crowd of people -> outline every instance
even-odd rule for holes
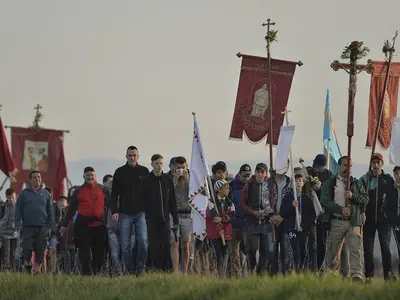
[[[193,221],[189,195],[190,172],[186,158],[180,156],[170,159],[169,173],[164,173],[164,158],[158,153],[151,157],[152,171],[139,164],[139,150],[131,145],[126,152],[126,164],[118,168],[113,175],[105,175],[100,185],[93,167],[86,167],[83,172],[84,183],[69,190],[67,198],[53,199],[51,189],[43,186],[40,172],[32,171],[30,175],[30,185],[18,195],[11,189],[6,190],[7,203],[0,211],[1,265],[2,270],[27,272],[37,274],[42,272],[91,275],[107,274],[113,276],[125,274],[139,276],[151,271],[187,274],[191,273],[240,278],[249,273],[274,275],[307,272],[318,275],[331,271],[357,282],[371,282],[374,275],[374,242],[377,231],[382,253],[384,280],[397,280],[392,264],[392,257],[389,244],[393,233],[399,249],[400,231],[400,166],[395,167],[392,176],[383,171],[384,160],[381,154],[375,153],[371,160],[371,170],[359,179],[351,177],[351,161],[345,155],[338,160],[338,173],[334,174],[326,168],[326,156],[318,154],[309,168],[298,167],[294,169],[293,180],[284,172],[270,174],[266,163],[258,163],[253,170],[249,164],[242,165],[234,178],[230,177],[225,163],[221,160],[213,165],[209,201],[205,219],[207,237],[202,241],[193,237]],[[350,177],[350,190],[346,188]]]

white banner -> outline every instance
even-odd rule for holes
[[[400,117],[396,117],[392,119],[392,124],[391,141],[389,151],[389,163],[393,165],[398,166],[400,165]]]
[[[278,174],[288,169],[288,162],[289,154],[293,137],[294,135],[295,125],[291,125],[287,126],[282,126],[280,130],[279,138],[277,148],[275,164],[275,169]]]

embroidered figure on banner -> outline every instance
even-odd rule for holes
[[[263,83],[262,87],[255,91],[254,95],[254,99],[252,107],[252,111],[250,115],[250,117],[255,117],[263,119],[265,119],[265,114],[269,106],[269,92],[267,89],[267,84]]]
[[[37,142],[25,140],[24,150],[23,163],[23,169],[26,170],[31,171],[48,172],[48,142]]]

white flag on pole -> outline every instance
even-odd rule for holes
[[[189,202],[192,207],[193,233],[197,239],[202,240],[206,237],[206,222],[205,224],[206,211],[209,199],[209,193],[207,180],[207,176],[209,176],[209,171],[207,161],[204,153],[199,131],[197,121],[194,114],[194,128],[192,150],[191,156],[189,190]]]
[[[295,125],[291,125],[287,126],[281,126],[278,142],[276,156],[275,168],[277,172],[277,173],[282,174],[278,172],[280,171],[287,170],[288,168],[288,161],[292,140],[294,135]]]
[[[390,142],[389,153],[389,163],[393,165],[398,166],[400,165],[400,117],[396,117],[392,119],[391,144]]]

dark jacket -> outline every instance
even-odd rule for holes
[[[368,201],[368,195],[365,191],[364,187],[361,181],[351,176],[350,183],[350,189],[352,193],[352,198],[350,202],[350,221],[353,226],[362,226],[362,218],[361,220],[362,208],[363,206],[367,205]],[[334,194],[336,183],[337,176],[328,179],[322,186],[321,199],[321,204],[325,211],[322,217],[322,221],[329,224],[333,213],[342,214],[343,207],[337,205],[334,201]]]
[[[233,228],[242,229],[246,226],[245,212],[239,207],[239,205],[241,194],[245,184],[244,184],[239,180],[239,176],[237,175],[234,180],[230,183],[231,192],[229,197],[233,201],[235,208],[235,218],[232,222],[232,226]]]
[[[386,190],[386,195],[384,198],[384,214],[391,226],[400,226],[400,191],[393,180],[392,182],[388,184],[388,186]]]
[[[45,189],[41,188],[37,191],[29,187],[22,191],[19,195],[17,199],[16,208],[16,226],[31,227],[45,227],[51,229],[54,224],[53,217],[53,210],[51,197],[49,193]]]
[[[164,173],[161,174],[161,176],[156,176],[152,171],[148,176],[143,179],[141,191],[139,197],[140,201],[145,204],[144,209],[145,207],[146,216],[153,221],[162,222],[169,222],[169,215],[171,214],[174,224],[179,224],[177,213],[177,207],[174,187],[172,179]]]
[[[393,179],[390,174],[387,174],[382,171],[377,180],[377,184],[370,181],[370,186],[368,190],[369,201],[366,207],[366,224],[374,224],[385,220],[384,211],[384,195],[387,194],[387,189],[392,185]],[[364,174],[360,179],[366,191],[367,189],[366,185],[368,180],[368,174]],[[376,183],[376,176],[374,180]]]
[[[5,208],[4,216],[1,218],[0,223],[0,238],[3,237],[12,238],[16,238],[15,214],[15,205],[11,203],[6,203]]]
[[[292,231],[296,229],[296,211],[292,204],[294,200],[294,195],[292,190],[284,196],[281,207],[280,214],[284,220],[284,227],[285,231]],[[301,206],[299,205],[299,210],[301,214],[301,229],[308,229],[315,226],[316,215],[312,200],[308,193],[302,193],[301,198]]]
[[[140,203],[139,199],[139,195],[142,182],[143,178],[149,175],[149,170],[145,167],[138,164],[132,168],[128,163],[116,170],[113,177],[113,184],[111,196],[111,210],[112,214],[119,213],[131,215],[141,212],[144,212],[145,207],[145,203]]]

